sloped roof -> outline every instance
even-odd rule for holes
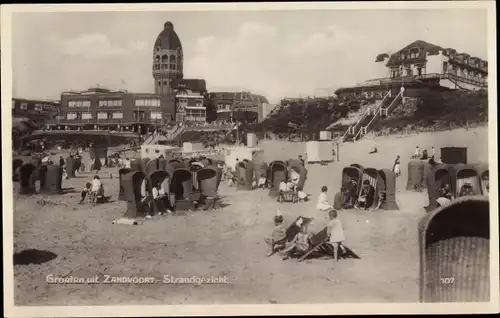
[[[445,51],[442,47],[420,40],[418,40],[413,42],[397,52],[392,54],[389,59],[386,66],[389,66],[401,63],[401,52],[406,51],[410,49],[415,47],[420,48],[420,52],[417,58],[403,60],[406,62],[410,62],[425,61],[428,53],[431,55],[437,54],[441,51]]]

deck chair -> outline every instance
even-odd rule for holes
[[[329,238],[327,227],[315,234],[310,238],[310,249],[305,253],[299,257],[298,262],[301,262],[316,252],[326,255],[333,256],[333,246],[328,242]],[[357,255],[350,249],[347,246],[343,245],[345,250],[344,254],[341,249],[339,249],[338,258],[350,258],[359,259],[361,258]]]
[[[303,223],[303,225],[306,226],[312,222],[313,218],[310,218],[300,216],[296,218],[294,222],[287,227],[286,232],[285,238],[281,240],[274,242],[272,248],[273,253],[270,255],[272,255],[278,251],[279,247],[284,245],[288,242],[291,242],[297,234],[298,233],[300,232],[300,228],[297,224],[297,223],[301,218]]]

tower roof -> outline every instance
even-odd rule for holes
[[[173,50],[178,49],[182,49],[181,41],[180,40],[178,36],[174,30],[174,28],[173,24],[169,21],[168,21],[164,24],[164,28],[158,35],[154,45],[155,48],[159,47],[162,49],[168,49]]]

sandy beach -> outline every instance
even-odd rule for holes
[[[417,223],[425,214],[423,207],[428,204],[426,193],[406,192],[408,161],[416,146],[430,151],[433,145],[439,158],[439,148],[449,146],[468,147],[468,163],[486,163],[488,156],[488,128],[482,127],[400,137],[392,136],[343,144],[340,148],[340,160],[326,165],[306,165],[308,176],[304,191],[312,196],[309,202],[296,204],[286,203],[280,204],[263,190],[238,191],[222,183],[219,191],[225,206],[220,210],[202,211],[176,216],[157,216],[139,226],[113,225],[111,221],[125,213],[125,202],[116,201],[118,192],[118,179],[109,179],[110,171],[116,175],[118,169],[104,169],[100,174],[107,194],[112,196],[112,202],[96,206],[78,205],[79,192],[55,196],[21,196],[17,194],[18,185],[14,184],[14,252],[35,249],[53,252],[57,257],[43,264],[15,265],[15,305],[27,305],[210,304],[231,304],[379,302],[418,302],[418,254]],[[401,156],[402,176],[397,179],[397,201],[400,211],[368,211],[348,210],[339,212],[347,236],[345,244],[362,258],[336,261],[329,259],[312,259],[299,263],[295,260],[284,261],[277,255],[266,257],[266,246],[263,239],[272,232],[272,219],[278,207],[290,223],[299,215],[314,217],[310,230],[319,232],[326,224],[326,215],[315,210],[316,199],[322,185],[328,186],[330,201],[340,187],[342,168],[354,163],[379,169],[391,169],[397,155]],[[258,146],[264,150],[266,161],[286,160],[305,153],[305,144],[276,141],[262,141]],[[226,277],[226,284],[170,284],[164,281],[165,275],[175,277]],[[47,275],[81,278],[101,277],[99,283],[52,284],[47,282]],[[102,281],[104,275],[120,277],[155,277],[155,283],[132,283],[108,284]],[[89,172],[63,182],[63,188],[74,188],[77,192],[92,176]],[[368,155],[373,146],[378,147],[378,153]]]

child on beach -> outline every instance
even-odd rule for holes
[[[285,222],[282,213],[278,208],[276,216],[273,217],[275,227],[272,232],[271,236],[264,239],[267,244],[268,244],[269,248],[268,253],[265,255],[269,256],[275,253],[276,251],[285,247],[285,242],[287,226]]]
[[[326,186],[322,186],[321,191],[321,192],[318,197],[316,208],[317,209],[321,211],[327,211],[333,207],[328,203],[327,193],[328,189]]]
[[[334,260],[338,261],[338,249],[340,248],[344,254],[346,252],[345,248],[342,243],[345,239],[344,229],[342,223],[338,218],[338,214],[336,210],[332,209],[329,212],[330,221],[327,226],[327,229],[329,237],[329,242],[333,248],[333,252]]]
[[[294,253],[299,252],[297,253],[304,254],[309,250],[310,246],[310,239],[311,235],[307,231],[307,226],[302,224],[302,220],[301,218],[297,224],[300,228],[300,232],[296,234],[296,235],[290,243],[283,252],[283,260],[286,260],[291,257]]]
[[[87,182],[81,193],[81,199],[79,203],[79,204],[83,204],[88,195],[90,194],[92,185],[90,182]]]

